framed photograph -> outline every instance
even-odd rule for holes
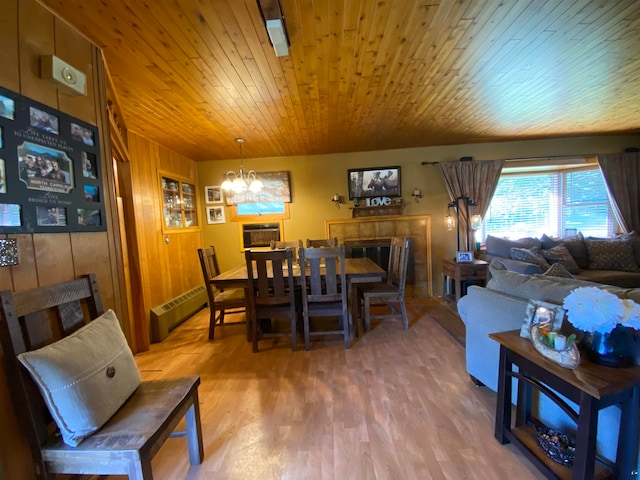
[[[224,206],[214,206],[212,207],[206,207],[207,213],[207,220],[208,224],[221,224],[225,223]]]
[[[565,311],[562,306],[546,302],[535,300],[530,300],[526,308],[525,318],[521,329],[520,336],[524,338],[530,338],[530,328],[532,324],[548,324],[551,331],[559,331],[562,325],[565,315]]]
[[[29,111],[30,117],[30,124],[31,126],[45,131],[51,133],[55,134],[59,134],[59,120],[57,116],[48,113],[43,110],[34,107],[30,107]]]
[[[469,263],[474,261],[474,253],[471,251],[457,251],[456,254],[456,262],[459,263]]]
[[[387,197],[397,197],[401,196],[401,166],[392,166],[390,167],[378,167],[374,168],[348,169],[348,181],[349,199],[386,196]]]
[[[7,119],[12,120],[15,118],[15,101],[11,98],[7,96],[0,94],[0,116]]]
[[[223,203],[223,194],[222,190],[220,186],[205,186],[205,203],[210,204]]]

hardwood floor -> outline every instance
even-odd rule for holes
[[[316,337],[309,352],[290,350],[287,337],[261,342],[259,353],[251,354],[251,344],[246,341],[244,324],[216,328],[216,340],[208,342],[208,310],[202,310],[171,333],[167,339],[135,358],[145,379],[197,374],[201,375],[200,400],[205,452],[204,463],[196,468],[189,466],[185,439],[169,439],[153,461],[155,479],[447,479],[537,479],[544,478],[510,445],[502,446],[493,438],[495,393],[473,385],[465,371],[464,350],[431,316],[442,308],[438,299],[408,303],[411,328],[403,331],[400,320],[386,320],[373,324],[372,331],[353,342],[351,349],[345,350],[338,336]]]

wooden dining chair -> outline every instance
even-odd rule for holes
[[[152,480],[151,460],[169,436],[187,437],[190,464],[195,466],[202,462],[203,448],[198,399],[199,376],[141,382],[140,375],[114,311],[104,311],[95,275],[87,275],[81,279],[14,293],[7,291],[0,292],[0,338],[10,390],[21,427],[28,440],[37,477],[44,479],[57,478],[55,474],[102,475],[126,475],[133,480]],[[174,431],[183,417],[186,421],[186,432]]]
[[[199,248],[198,253],[205,286],[207,290],[210,311],[209,330],[208,336],[209,340],[214,340],[214,332],[216,324],[223,325],[225,318],[225,313],[240,313],[246,311],[246,305],[245,292],[243,288],[231,288],[225,289],[217,288],[212,284],[211,279],[220,274],[220,271],[214,246],[211,246],[203,249]],[[216,316],[217,310],[220,313]]]
[[[299,261],[302,284],[302,297],[305,349],[310,350],[310,336],[317,335],[339,334],[343,336],[345,349],[350,347],[350,339],[347,294],[348,285],[346,278],[345,255],[345,246],[336,247],[300,248],[299,253]],[[310,331],[310,317],[339,317],[339,329]]]
[[[292,350],[297,350],[297,309],[293,269],[292,248],[265,250],[260,251],[250,250],[245,250],[245,258],[247,270],[249,299],[247,303],[252,323],[253,352],[258,352],[258,341],[265,338],[290,336]],[[278,318],[290,318],[290,330],[282,332],[273,331],[275,325],[271,324],[272,331],[267,331],[266,325],[260,326],[260,320],[266,320],[271,321]]]
[[[326,239],[306,239],[306,248],[331,247],[338,247],[338,238],[336,237]]]
[[[277,249],[283,249],[290,248],[292,251],[292,258],[294,262],[297,262],[298,249],[303,247],[302,240],[292,241],[276,241],[272,240],[270,243],[270,247],[272,250]]]
[[[364,325],[365,331],[370,331],[370,322],[372,318],[382,319],[387,318],[401,318],[404,330],[409,328],[405,302],[405,286],[407,277],[408,263],[412,241],[411,237],[392,237],[391,241],[386,282],[361,283],[357,285],[357,302],[359,314],[364,310]],[[372,315],[371,310],[372,305],[386,305],[389,309],[387,313]]]

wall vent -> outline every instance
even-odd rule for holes
[[[204,285],[201,285],[163,304],[157,306],[151,309],[151,342],[159,342],[165,339],[171,330],[208,304],[208,297]]]

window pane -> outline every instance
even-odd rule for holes
[[[238,215],[255,215],[278,214],[283,214],[285,210],[284,206],[284,202],[267,202],[263,203],[240,203],[236,205]]]
[[[599,236],[604,237],[613,235],[616,225],[608,200],[606,186],[599,168],[578,171],[514,174],[501,176],[496,191],[484,220],[482,239],[489,235],[514,239],[530,236],[540,238],[542,234],[558,237],[564,236],[565,232],[574,230],[582,232],[584,236]]]

